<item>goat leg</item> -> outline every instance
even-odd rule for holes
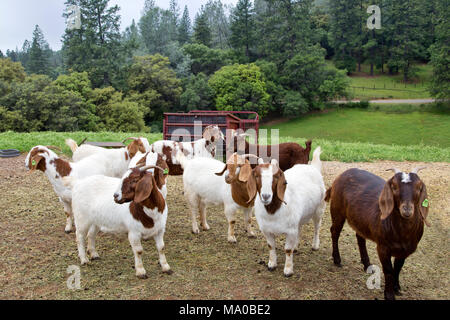
[[[405,259],[399,258],[395,258],[394,263],[394,291],[395,295],[402,295],[400,289],[401,291],[401,287],[399,281],[399,275],[403,266]]]
[[[332,225],[330,229],[332,238],[333,248],[332,255],[334,263],[336,266],[341,267],[341,259],[339,251],[338,243],[339,237],[345,222],[345,217],[344,219],[340,219],[334,218],[339,215],[333,215],[333,212],[332,215],[332,221],[333,219]]]
[[[381,264],[382,264],[383,271],[385,278],[385,283],[384,296],[385,300],[395,300],[394,287],[395,278],[394,275],[394,270],[392,266],[391,257],[391,253],[390,255],[389,249],[383,246],[377,245],[377,250]]]
[[[367,252],[366,243],[366,239],[357,234],[356,235],[356,236],[360,253],[361,261],[364,267],[364,271],[367,271],[367,269],[370,265],[370,260]]]

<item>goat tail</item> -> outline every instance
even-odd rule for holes
[[[305,144],[306,148],[304,149],[307,150],[309,152],[311,149],[312,140],[310,139],[306,141]]]
[[[73,177],[69,176],[66,176],[61,178],[63,185],[71,190],[72,190],[74,185],[75,185],[76,179]]]
[[[315,150],[313,154],[313,158],[311,162],[311,165],[317,168],[319,171],[320,173],[322,170],[322,164],[320,159],[321,149],[319,145]]]
[[[65,143],[71,150],[73,154],[77,149],[78,148],[78,144],[72,139],[69,138],[65,140]]]
[[[324,199],[327,203],[328,201],[329,203],[331,196],[332,187],[331,187],[327,189],[326,194]]]

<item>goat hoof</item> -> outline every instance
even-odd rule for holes
[[[276,268],[276,266],[273,267],[267,266],[267,269],[271,272],[275,270]]]
[[[248,237],[251,238],[256,238],[256,236],[253,232],[249,232]]]
[[[295,249],[294,248],[293,253],[297,253],[298,251],[299,250]]]
[[[140,279],[147,279],[148,278],[147,274],[140,274],[142,275],[138,275],[136,276]]]
[[[338,263],[334,263],[335,266],[341,268],[342,268],[342,264],[340,262]]]
[[[229,237],[228,240],[229,243],[234,243],[232,244],[237,243],[237,241],[235,237]]]
[[[288,272],[290,273],[284,273],[284,276],[287,278],[291,277],[293,274],[293,272]]]
[[[312,247],[312,251],[318,251],[319,249],[319,247]]]
[[[100,260],[100,257],[98,256],[95,256],[91,257],[91,260]]]
[[[196,230],[192,230],[192,233],[195,234],[199,234],[199,230],[197,228]]]
[[[170,275],[174,273],[171,269],[167,270],[162,272],[166,274],[169,275]]]
[[[202,230],[205,231],[211,230],[210,229],[209,225],[204,225],[206,226],[202,226]]]
[[[64,230],[65,233],[68,234],[72,233],[72,230]]]

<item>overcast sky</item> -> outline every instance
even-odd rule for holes
[[[61,39],[65,29],[65,22],[62,14],[65,8],[64,4],[65,0],[0,0],[0,50],[4,53],[9,49],[21,48],[25,39],[31,40],[34,27],[37,23],[42,30],[46,39],[53,50],[57,50],[61,48]],[[145,0],[110,0],[111,5],[117,4],[120,8],[121,20],[121,29],[123,30],[134,20],[138,21],[141,15]],[[201,5],[205,4],[208,0],[178,0],[181,14],[186,4],[188,7],[192,22]],[[169,0],[155,0],[156,4],[161,7],[167,9],[169,6]],[[235,4],[238,0],[221,0],[225,4]]]

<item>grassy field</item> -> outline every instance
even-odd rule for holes
[[[450,116],[444,117],[445,120],[434,119],[425,127],[415,131],[410,128],[413,123],[402,120],[396,127],[409,137],[399,137],[400,132],[392,130],[388,117],[380,118],[375,117],[375,127],[369,122],[361,125],[355,115],[360,114],[361,110],[343,109],[325,114],[319,117],[315,115],[285,123],[263,128],[270,129],[280,129],[280,142],[297,142],[303,146],[307,137],[313,139],[313,149],[319,144],[322,148],[322,159],[328,161],[354,162],[384,160],[405,161],[450,162],[450,135],[448,129],[450,125]],[[35,145],[55,145],[61,147],[66,155],[71,155],[70,149],[65,145],[64,140],[69,137],[79,142],[87,136],[89,141],[119,141],[130,136],[146,136],[150,142],[162,139],[162,134],[129,133],[119,133],[103,132],[99,133],[85,132],[75,132],[71,133],[59,132],[45,132],[25,133],[5,132],[0,134],[0,149],[14,148],[26,153]],[[421,141],[416,135],[423,135],[427,140]],[[368,118],[374,120],[372,115],[379,115],[373,111]],[[394,145],[400,141],[404,141],[406,145]],[[341,125],[336,125],[336,119],[341,119]],[[418,143],[410,143],[412,139],[417,139]],[[377,137],[371,138],[371,132]],[[420,118],[414,121],[421,123]],[[428,130],[434,130],[430,134]],[[259,142],[264,144],[264,140]]]
[[[369,76],[369,65],[362,65],[362,72],[354,74],[350,76],[350,91],[355,99],[381,99],[385,98],[394,99],[408,99],[431,98],[427,88],[432,72],[431,66],[425,65],[418,65],[416,66],[418,70],[417,75],[410,83],[404,84],[402,74],[390,76],[386,74],[381,74],[380,70],[375,70],[374,76]]]
[[[339,159],[339,161],[369,161],[373,159],[379,159],[425,161],[449,161],[450,143],[450,114],[443,112],[417,112],[403,113],[401,108],[391,113],[366,110],[341,108],[334,110],[328,110],[322,113],[312,114],[286,122],[263,126],[264,129],[280,129],[281,141],[312,139],[317,143],[324,145],[327,153],[332,153],[331,159]],[[388,105],[375,108],[389,109]]]

